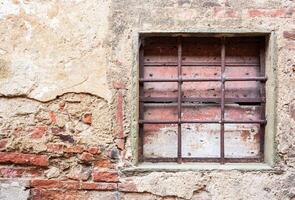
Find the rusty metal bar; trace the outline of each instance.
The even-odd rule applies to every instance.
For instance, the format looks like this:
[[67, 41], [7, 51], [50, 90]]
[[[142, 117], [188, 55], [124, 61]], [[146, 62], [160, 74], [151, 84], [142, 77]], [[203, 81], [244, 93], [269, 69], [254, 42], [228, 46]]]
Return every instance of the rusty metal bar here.
[[241, 77], [237, 78], [233, 77], [229, 77], [217, 78], [210, 77], [208, 78], [183, 78], [179, 80], [179, 78], [160, 79], [154, 79], [140, 78], [139, 82], [180, 82], [203, 82], [216, 81], [220, 82], [221, 81], [225, 82], [228, 81], [266, 81], [267, 79], [267, 77]]
[[265, 124], [268, 122], [265, 120], [224, 120], [223, 123], [228, 124]]
[[[140, 101], [147, 103], [177, 103], [178, 98], [177, 97], [173, 98], [159, 97], [140, 97]], [[262, 97], [258, 98], [225, 98], [225, 104], [234, 103], [261, 103], [265, 102], [265, 98], [261, 98]], [[205, 103], [209, 102], [220, 103], [222, 99], [218, 98], [207, 98], [189, 97], [182, 97], [182, 102], [196, 102]]]
[[[265, 43], [266, 42], [262, 41], [260, 43], [260, 53], [259, 57], [260, 65], [260, 76], [265, 76]], [[262, 124], [260, 127], [260, 158], [262, 163], [264, 160], [264, 147], [265, 129], [265, 124]], [[260, 83], [260, 95], [262, 98], [266, 98], [265, 83], [263, 82], [264, 83]], [[261, 118], [265, 118], [266, 117], [265, 112], [265, 102], [262, 102], [261, 104], [262, 108], [261, 113]]]
[[[183, 61], [182, 64], [183, 67], [220, 67], [220, 62], [191, 62]], [[144, 65], [146, 67], [177, 67], [179, 63], [175, 62], [159, 62], [147, 61], [149, 62], [145, 62]], [[225, 64], [227, 65], [225, 66], [232, 67], [248, 66], [251, 67], [259, 67], [259, 63], [254, 63], [236, 62], [230, 62]]]
[[166, 121], [162, 120], [139, 120], [139, 123], [142, 124], [175, 124], [192, 123], [218, 123], [221, 121], [217, 120], [164, 120]]
[[191, 82], [196, 81], [194, 82], [210, 81], [220, 81], [220, 79], [218, 78], [185, 78], [185, 79], [180, 77], [179, 78], [175, 78], [163, 79], [141, 79], [138, 81], [143, 82]]
[[224, 160], [224, 131], [225, 133], [224, 126], [224, 122], [225, 104], [225, 76], [224, 78], [225, 70], [225, 39], [224, 36], [221, 40], [221, 83], [221, 115], [220, 124], [221, 128], [220, 135], [220, 156], [221, 160], [220, 161], [222, 165], [225, 161]]
[[223, 121], [219, 120], [164, 120], [139, 120], [139, 124], [176, 124], [193, 123], [204, 123], [222, 124], [265, 124], [268, 122], [265, 120], [221, 120]]
[[162, 120], [139, 120], [139, 124], [178, 124], [179, 121], [177, 120], [164, 120], [166, 121]]
[[205, 123], [210, 124], [216, 124], [220, 122], [217, 120], [182, 120], [181, 122], [182, 124], [187, 123], [202, 123], [207, 124]]
[[235, 163], [251, 162], [260, 162], [260, 159], [257, 157], [241, 158], [223, 158], [225, 159], [217, 158], [204, 158], [200, 157], [194, 158], [196, 157], [192, 157], [190, 158], [183, 158], [183, 161], [186, 162], [220, 162], [224, 161], [224, 163], [228, 162]]
[[[143, 162], [143, 157], [144, 131], [144, 124], [139, 123], [139, 138], [138, 142], [139, 146], [138, 156], [139, 162]], [[143, 43], [144, 43], [143, 39], [140, 40], [139, 57], [139, 78], [143, 78], [144, 76], [144, 65], [143, 67], [144, 59], [144, 50]], [[143, 120], [144, 118], [144, 104], [143, 102], [139, 102], [139, 120]], [[143, 96], [144, 94], [144, 83], [139, 82], [139, 90], [140, 96]]]
[[182, 111], [181, 106], [182, 99], [181, 101], [182, 95], [182, 83], [181, 79], [182, 71], [182, 41], [181, 37], [178, 37], [177, 45], [178, 47], [178, 84], [178, 140], [177, 147], [178, 145], [177, 158], [177, 162], [180, 163], [182, 162], [181, 158], [182, 154], [182, 141], [181, 126], [181, 122], [180, 124], [181, 119], [181, 115]]
[[266, 81], [267, 79], [267, 77], [241, 77], [237, 78], [228, 77], [224, 78], [224, 81]]

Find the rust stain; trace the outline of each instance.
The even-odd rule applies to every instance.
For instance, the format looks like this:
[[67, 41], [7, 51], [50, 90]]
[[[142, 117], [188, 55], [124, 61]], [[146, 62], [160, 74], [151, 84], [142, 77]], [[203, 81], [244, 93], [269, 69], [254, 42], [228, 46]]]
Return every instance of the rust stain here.
[[243, 130], [241, 134], [241, 137], [243, 141], [246, 141], [247, 139], [250, 135], [249, 131], [247, 130]]
[[260, 141], [260, 133], [259, 132], [254, 135], [254, 139], [255, 143], [258, 141]]

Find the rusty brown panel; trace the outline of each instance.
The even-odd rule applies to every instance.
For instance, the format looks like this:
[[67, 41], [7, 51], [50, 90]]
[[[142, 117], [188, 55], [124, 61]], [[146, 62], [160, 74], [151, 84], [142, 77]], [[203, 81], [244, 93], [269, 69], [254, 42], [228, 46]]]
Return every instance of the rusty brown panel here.
[[221, 115], [220, 106], [218, 105], [210, 104], [212, 105], [204, 104], [197, 104], [193, 105], [185, 104], [187, 106], [183, 106], [182, 111], [182, 119], [185, 120], [219, 120]]
[[144, 53], [144, 61], [145, 63], [152, 62], [166, 61], [175, 62], [177, 61], [177, 38], [169, 37], [154, 37], [150, 38], [146, 38], [145, 40]]
[[183, 97], [205, 97], [210, 98], [221, 97], [221, 89], [220, 91], [221, 85], [220, 87], [221, 83], [219, 82], [184, 82], [182, 85]]
[[254, 157], [259, 156], [260, 148], [260, 135], [259, 133], [260, 129], [260, 125], [256, 124], [225, 124], [225, 157], [228, 158], [239, 158]]
[[220, 62], [220, 41], [218, 38], [198, 37], [191, 37], [189, 38], [183, 38], [182, 41], [183, 45], [182, 60], [187, 62], [196, 61], [214, 62], [215, 61]]
[[182, 127], [182, 156], [185, 157], [219, 157], [220, 155], [220, 125], [218, 124], [183, 124]]
[[161, 121], [170, 120], [177, 120], [178, 118], [177, 105], [172, 105], [166, 104], [160, 105], [162, 104], [146, 104], [145, 106], [144, 119], [147, 120], [163, 120]]
[[207, 67], [209, 66], [201, 67], [193, 67], [195, 66], [189, 67], [184, 67], [183, 65], [182, 70], [182, 77], [185, 78], [199, 78], [212, 77], [219, 78], [220, 76], [220, 67]]
[[166, 66], [168, 67], [145, 67], [144, 70], [144, 78], [149, 79], [153, 79], [153, 78], [157, 79], [163, 78], [161, 79], [173, 78], [177, 78], [177, 67], [173, 66], [172, 67]]
[[236, 81], [234, 82], [226, 82], [225, 85], [225, 97], [228, 98], [259, 98], [260, 96], [260, 88], [259, 90], [260, 83], [257, 81]]
[[243, 120], [248, 121], [255, 120], [259, 120], [261, 116], [262, 107], [260, 106], [246, 106], [235, 104], [231, 104], [233, 105], [226, 105], [225, 108], [225, 120]]
[[246, 66], [236, 66], [232, 67], [226, 67], [225, 70], [225, 74], [224, 72], [225, 77], [237, 77], [235, 78], [242, 77], [258, 77], [260, 76], [259, 69], [258, 67]]
[[176, 82], [162, 82], [154, 83], [150, 82], [148, 83], [144, 83], [144, 96], [147, 97], [177, 97], [178, 93], [178, 83]]
[[238, 37], [234, 37], [232, 38], [227, 38], [226, 41], [226, 62], [236, 62], [255, 63], [259, 63], [259, 51], [260, 47], [259, 46], [259, 42], [257, 42], [257, 39], [242, 38]]
[[145, 158], [169, 157], [177, 157], [177, 124], [145, 124], [144, 127], [144, 135], [143, 154]]

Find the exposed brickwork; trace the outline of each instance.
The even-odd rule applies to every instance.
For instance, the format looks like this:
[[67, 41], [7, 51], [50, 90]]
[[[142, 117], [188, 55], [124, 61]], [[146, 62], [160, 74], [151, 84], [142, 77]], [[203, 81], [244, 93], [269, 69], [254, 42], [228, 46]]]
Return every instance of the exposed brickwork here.
[[5, 178], [12, 178], [21, 177], [25, 178], [30, 177], [38, 177], [43, 175], [42, 171], [43, 170], [39, 168], [25, 167], [16, 167], [13, 166], [9, 167], [1, 167], [0, 170], [0, 177]]
[[99, 182], [118, 182], [119, 178], [118, 180], [118, 173], [115, 171], [97, 171], [95, 170], [92, 175], [94, 181]]
[[38, 166], [45, 167], [49, 165], [49, 161], [48, 156], [44, 155], [28, 154], [19, 153], [11, 152], [0, 152], [0, 163], [9, 163], [25, 165], [33, 165]]
[[37, 179], [33, 179], [31, 182], [30, 186], [35, 188], [46, 189], [59, 189], [78, 190], [95, 190], [110, 191], [117, 190], [117, 184], [113, 183], [101, 183], [87, 182], [71, 181], [55, 180]]
[[44, 127], [40, 126], [42, 127], [37, 127], [32, 131], [31, 136], [32, 139], [37, 139], [42, 138], [42, 137], [45, 133], [47, 129], [48, 128]]

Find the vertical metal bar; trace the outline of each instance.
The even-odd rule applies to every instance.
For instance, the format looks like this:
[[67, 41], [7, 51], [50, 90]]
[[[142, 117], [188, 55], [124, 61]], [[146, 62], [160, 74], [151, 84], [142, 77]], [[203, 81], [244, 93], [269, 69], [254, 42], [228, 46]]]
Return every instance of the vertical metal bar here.
[[221, 115], [220, 124], [221, 128], [220, 135], [220, 161], [222, 165], [224, 162], [224, 131], [225, 133], [224, 126], [224, 122], [225, 104], [225, 66], [225, 39], [224, 36], [221, 40]]
[[[144, 134], [144, 124], [140, 124], [139, 122], [139, 130], [138, 151], [138, 156], [139, 162], [143, 162], [144, 161], [143, 152]], [[144, 78], [144, 46], [143, 48], [144, 43], [144, 39], [141, 38], [140, 40], [139, 55], [139, 78]], [[144, 102], [139, 101], [139, 120], [143, 120], [144, 118]], [[143, 82], [139, 82], [139, 96], [142, 97], [144, 96], [144, 84]]]
[[182, 84], [182, 66], [181, 68], [182, 62], [182, 44], [181, 37], [179, 36], [177, 41], [178, 45], [178, 144], [177, 159], [178, 163], [181, 163], [182, 161], [182, 142], [181, 125], [181, 116], [182, 110], [181, 110], [182, 92], [181, 88]]
[[[260, 74], [261, 76], [265, 76], [265, 42], [263, 39], [260, 44], [260, 54], [259, 58], [260, 62]], [[265, 128], [265, 124], [260, 124], [260, 158], [262, 163], [264, 160], [264, 146]], [[266, 82], [260, 82], [260, 92], [261, 98], [266, 98], [265, 83]], [[261, 105], [261, 119], [265, 119], [265, 102], [262, 102]]]

